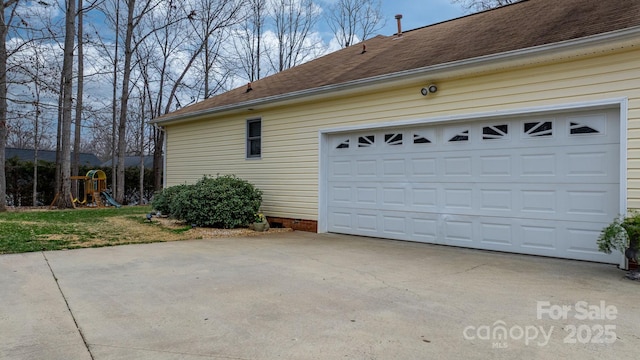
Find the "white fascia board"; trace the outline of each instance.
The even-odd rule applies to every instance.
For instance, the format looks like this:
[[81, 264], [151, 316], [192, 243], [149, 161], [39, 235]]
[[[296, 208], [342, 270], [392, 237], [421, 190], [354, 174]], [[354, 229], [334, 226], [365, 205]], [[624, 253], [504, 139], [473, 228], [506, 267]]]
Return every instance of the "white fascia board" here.
[[342, 95], [351, 92], [359, 92], [363, 87], [388, 86], [395, 86], [405, 83], [414, 82], [420, 78], [442, 78], [472, 74], [566, 58], [623, 48], [640, 43], [640, 26], [634, 27], [572, 40], [467, 59], [367, 78], [288, 93], [182, 114], [151, 120], [150, 123], [157, 124], [161, 126], [195, 120], [206, 116], [227, 114], [267, 105], [272, 106], [277, 106], [295, 103], [301, 101], [317, 100], [326, 97]]

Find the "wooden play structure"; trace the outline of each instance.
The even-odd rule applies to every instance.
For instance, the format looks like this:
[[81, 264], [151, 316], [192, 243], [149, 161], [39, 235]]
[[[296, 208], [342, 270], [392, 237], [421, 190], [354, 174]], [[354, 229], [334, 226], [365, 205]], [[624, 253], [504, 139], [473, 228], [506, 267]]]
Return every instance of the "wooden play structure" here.
[[[101, 170], [91, 170], [84, 176], [72, 176], [71, 180], [77, 182], [77, 193], [73, 200], [74, 204], [78, 204], [88, 206], [104, 207], [104, 203], [102, 202], [101, 193], [107, 189], [106, 182], [106, 174]], [[80, 198], [80, 193], [84, 194], [82, 200]]]
[[[108, 202], [108, 204], [119, 208], [121, 205], [117, 202], [106, 192], [107, 188], [107, 178], [105, 172], [101, 170], [89, 170], [85, 176], [71, 176], [70, 179], [76, 182], [76, 194], [72, 195], [74, 207], [77, 205], [99, 207], [104, 207]], [[59, 194], [56, 195], [51, 205], [56, 203]], [[80, 199], [80, 194], [82, 194], [82, 199]]]

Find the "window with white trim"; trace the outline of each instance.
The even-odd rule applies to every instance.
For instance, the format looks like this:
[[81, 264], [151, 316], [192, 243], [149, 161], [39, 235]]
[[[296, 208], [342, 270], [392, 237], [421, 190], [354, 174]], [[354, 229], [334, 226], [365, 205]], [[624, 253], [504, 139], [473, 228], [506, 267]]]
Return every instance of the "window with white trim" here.
[[247, 120], [246, 131], [246, 158], [261, 158], [261, 119], [251, 119]]

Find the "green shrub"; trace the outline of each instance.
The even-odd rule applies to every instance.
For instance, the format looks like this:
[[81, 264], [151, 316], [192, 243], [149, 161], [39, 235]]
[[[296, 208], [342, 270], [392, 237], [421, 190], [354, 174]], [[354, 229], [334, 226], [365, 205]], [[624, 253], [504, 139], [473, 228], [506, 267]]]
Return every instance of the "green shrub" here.
[[174, 196], [182, 191], [187, 188], [187, 185], [181, 184], [183, 185], [177, 185], [166, 188], [159, 192], [155, 194], [151, 204], [154, 210], [162, 212], [162, 214], [167, 215], [171, 214], [170, 204]]
[[640, 242], [640, 213], [634, 211], [627, 216], [620, 216], [613, 220], [613, 222], [604, 228], [603, 228], [597, 241], [598, 245], [600, 251], [609, 254], [614, 250], [618, 250], [624, 254], [627, 248], [638, 249]]
[[233, 175], [226, 175], [214, 178], [204, 177], [194, 185], [187, 186], [173, 197], [170, 203], [170, 213], [176, 218], [195, 225], [223, 228], [234, 228], [252, 223], [260, 207], [263, 193], [248, 182]]

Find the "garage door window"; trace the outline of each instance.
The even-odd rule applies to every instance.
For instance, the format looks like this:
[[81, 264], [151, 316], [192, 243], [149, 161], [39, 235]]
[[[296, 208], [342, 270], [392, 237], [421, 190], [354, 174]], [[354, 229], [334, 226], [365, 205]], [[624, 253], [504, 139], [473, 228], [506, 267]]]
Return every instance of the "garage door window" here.
[[553, 135], [553, 125], [551, 121], [543, 121], [539, 122], [524, 122], [524, 132], [526, 136], [533, 137], [544, 137]]
[[393, 134], [385, 134], [385, 142], [390, 145], [394, 146], [395, 145], [402, 145], [403, 143], [403, 134], [401, 133], [397, 133]]
[[375, 136], [373, 135], [370, 135], [366, 136], [362, 136], [358, 138], [358, 147], [360, 148], [364, 148], [373, 146], [375, 143]]
[[348, 149], [349, 147], [349, 139], [347, 139], [343, 141], [336, 146], [336, 149]]
[[570, 122], [570, 134], [574, 135], [579, 134], [596, 134], [600, 133], [599, 131], [589, 126], [574, 122]]
[[432, 142], [426, 137], [422, 135], [418, 134], [414, 134], [413, 137], [413, 143], [416, 144], [428, 144]]
[[469, 139], [469, 130], [465, 130], [465, 131], [460, 132], [451, 138], [450, 137], [449, 142], [459, 142], [468, 141]]
[[483, 127], [483, 140], [492, 140], [503, 139], [507, 137], [508, 133], [508, 127], [507, 123], [502, 125], [498, 125], [490, 126]]

